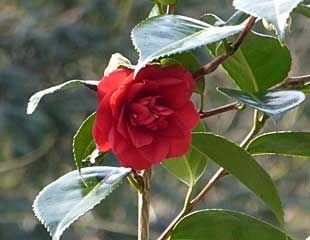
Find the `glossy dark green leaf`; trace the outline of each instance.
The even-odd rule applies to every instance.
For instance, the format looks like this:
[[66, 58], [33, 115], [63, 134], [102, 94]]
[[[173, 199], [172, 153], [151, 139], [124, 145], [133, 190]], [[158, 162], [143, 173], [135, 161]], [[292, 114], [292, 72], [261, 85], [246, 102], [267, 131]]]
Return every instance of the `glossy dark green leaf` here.
[[95, 113], [93, 113], [83, 122], [73, 138], [73, 154], [76, 165], [79, 171], [82, 168], [83, 160], [87, 157], [91, 155], [96, 148], [96, 145], [93, 139], [92, 135], [92, 131], [93, 125], [95, 118]]
[[91, 87], [97, 87], [99, 81], [91, 80], [72, 80], [61, 84], [38, 92], [31, 96], [28, 103], [27, 110], [27, 114], [32, 114], [35, 110], [43, 97], [49, 94], [52, 94], [61, 91], [76, 88], [88, 86]]
[[219, 88], [218, 90], [225, 95], [233, 98], [237, 100], [242, 103], [246, 104], [276, 119], [278, 119], [286, 112], [292, 109], [302, 103], [306, 98], [304, 93], [300, 91], [291, 90], [271, 91], [255, 93], [250, 94], [250, 93], [243, 92], [238, 90]]
[[248, 146], [247, 151], [254, 155], [268, 155], [268, 154], [289, 156], [310, 158], [310, 132], [274, 132], [261, 135], [252, 140]]
[[[207, 157], [203, 154], [198, 151], [191, 146], [187, 154], [181, 157], [174, 158], [168, 159], [162, 163], [162, 166], [181, 181], [189, 186], [193, 186], [199, 179], [205, 171], [207, 166]], [[205, 132], [205, 128], [202, 121], [192, 132]], [[195, 135], [192, 136], [195, 137]]]
[[214, 210], [204, 210], [195, 212], [182, 219], [176, 226], [172, 232], [170, 240], [293, 240], [288, 235], [275, 227], [254, 217], [242, 213], [226, 210], [222, 210], [218, 209]]
[[89, 168], [83, 168], [81, 173], [87, 185], [86, 187], [82, 181], [78, 171], [77, 170], [69, 173], [63, 176], [43, 189], [34, 201], [33, 208], [35, 214], [38, 218], [45, 226], [51, 235], [53, 240], [59, 240], [64, 231], [77, 219], [93, 208], [109, 195], [120, 183], [124, 177], [125, 177], [130, 173], [131, 169], [126, 168], [104, 167], [91, 167]]
[[300, 4], [295, 10], [296, 13], [297, 11], [297, 13], [309, 18], [310, 18], [310, 4], [308, 5], [304, 4]]
[[280, 0], [282, 1], [276, 0], [233, 0], [233, 4], [235, 8], [251, 15], [259, 17], [271, 23], [275, 28], [279, 37], [283, 40], [288, 19], [292, 11], [296, 8], [298, 4], [302, 2], [302, 0]]
[[267, 172], [253, 159], [249, 153], [235, 144], [222, 137], [206, 133], [193, 133], [193, 135], [197, 135], [193, 138], [193, 144], [194, 148], [204, 154], [210, 159], [222, 167], [251, 190], [272, 210], [279, 220], [281, 222], [283, 222], [283, 211], [278, 193], [273, 182]]
[[[250, 32], [240, 48], [230, 57], [225, 61], [222, 65], [228, 74], [241, 90], [248, 92], [256, 92], [265, 90], [283, 81], [287, 77], [291, 67], [291, 58], [290, 53], [287, 47], [283, 45], [275, 38], [268, 36]], [[217, 56], [221, 54], [225, 51], [225, 49], [222, 44], [221, 47], [218, 47], [216, 53]]]
[[216, 42], [238, 33], [243, 29], [243, 25], [220, 27], [213, 26], [192, 18], [175, 15], [166, 15], [164, 16], [160, 16], [147, 19], [138, 24], [132, 31], [132, 40], [135, 47], [138, 51], [140, 56], [138, 64], [135, 70], [136, 73], [148, 63], [160, 58], [174, 54], [185, 52], [211, 43]]

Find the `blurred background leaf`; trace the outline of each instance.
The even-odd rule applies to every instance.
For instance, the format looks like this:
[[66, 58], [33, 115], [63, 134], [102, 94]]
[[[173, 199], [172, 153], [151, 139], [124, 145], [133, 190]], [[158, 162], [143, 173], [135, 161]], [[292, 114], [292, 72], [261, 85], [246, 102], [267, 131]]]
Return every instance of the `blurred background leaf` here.
[[[87, 90], [72, 90], [57, 96], [47, 97], [32, 116], [26, 116], [27, 99], [35, 92], [71, 79], [100, 79], [112, 54], [118, 52], [130, 59], [133, 64], [137, 63], [138, 57], [130, 42], [130, 31], [138, 22], [147, 17], [152, 7], [152, 2], [144, 0], [88, 0], [0, 0], [0, 170], [1, 174], [0, 197], [0, 239], [19, 239], [46, 240], [50, 239], [44, 228], [34, 216], [31, 207], [34, 198], [43, 187], [66, 173], [75, 169], [75, 165], [72, 155], [72, 137], [84, 119], [96, 110], [96, 98], [93, 92]], [[136, 239], [137, 212], [136, 205], [136, 194], [126, 182], [101, 205], [75, 223], [64, 235], [65, 240], [108, 240], [112, 239], [132, 240]], [[286, 230], [294, 237], [305, 239], [309, 235], [310, 197], [310, 162], [304, 159], [268, 157], [256, 157], [274, 179], [281, 195], [286, 214]], [[160, 166], [154, 168], [151, 222], [152, 235], [157, 236], [182, 207], [186, 186], [176, 179]], [[244, 187], [226, 176], [212, 191], [201, 207], [226, 208], [245, 212], [274, 223], [274, 216]], [[308, 60], [310, 55], [310, 27], [308, 19], [298, 14], [293, 14], [291, 32], [287, 38], [287, 44], [291, 51], [293, 67], [290, 76], [309, 74], [310, 64]], [[250, 129], [252, 112], [248, 109], [238, 114], [231, 112], [206, 119], [206, 128], [239, 143]], [[235, 12], [231, 5], [231, 0], [181, 1], [176, 13], [198, 18], [206, 13], [213, 13], [226, 20]], [[309, 119], [310, 115], [309, 100], [287, 114], [276, 124], [269, 120], [265, 131], [287, 130], [310, 131]], [[216, 91], [216, 87], [235, 88], [224, 71], [220, 70], [207, 77], [205, 106], [209, 109], [231, 101]], [[215, 165], [210, 164], [206, 173], [196, 185], [201, 188], [215, 169]], [[202, 63], [209, 61], [210, 57], [205, 55], [205, 50], [195, 50], [195, 54]], [[118, 165], [113, 156], [103, 163], [109, 165]], [[263, 28], [258, 28], [259, 32], [264, 32]]]

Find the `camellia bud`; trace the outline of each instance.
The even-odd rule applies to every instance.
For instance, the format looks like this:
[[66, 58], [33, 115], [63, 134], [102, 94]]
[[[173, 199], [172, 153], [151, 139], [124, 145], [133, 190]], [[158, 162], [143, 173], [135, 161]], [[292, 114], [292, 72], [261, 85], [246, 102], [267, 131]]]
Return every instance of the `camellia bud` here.
[[130, 60], [123, 56], [119, 53], [116, 53], [112, 55], [110, 59], [107, 67], [106, 68], [104, 72], [104, 76], [110, 75], [109, 74], [117, 69], [121, 66], [127, 66], [125, 67], [131, 66], [131, 64]]
[[275, 30], [274, 26], [264, 19], [262, 19], [262, 23], [265, 29], [269, 31], [275, 31]]

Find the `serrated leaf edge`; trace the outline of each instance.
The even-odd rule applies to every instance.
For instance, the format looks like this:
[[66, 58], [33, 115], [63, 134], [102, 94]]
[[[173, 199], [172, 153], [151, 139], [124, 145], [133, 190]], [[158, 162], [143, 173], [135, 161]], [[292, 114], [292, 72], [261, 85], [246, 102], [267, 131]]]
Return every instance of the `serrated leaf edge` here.
[[[135, 68], [134, 76], [136, 76], [139, 70], [146, 66], [150, 61], [158, 60], [159, 58], [172, 56], [173, 55], [178, 54], [189, 51], [195, 50], [203, 47], [206, 45], [214, 43], [219, 41], [208, 42], [210, 43], [206, 44], [192, 48], [189, 49], [185, 51], [171, 51], [171, 52], [167, 54], [163, 54], [158, 56], [154, 58], [154, 54], [156, 56], [156, 53], [154, 53], [149, 56], [141, 62], [141, 52], [135, 40], [134, 35], [135, 30], [142, 25], [147, 21], [150, 19], [145, 19], [134, 27], [130, 35], [131, 40], [135, 49], [138, 53], [139, 59], [138, 63]], [[206, 23], [202, 21], [187, 17], [179, 15], [175, 15], [173, 16], [179, 17], [186, 20], [187, 18], [191, 20], [192, 21], [196, 21], [200, 23], [200, 24], [203, 23], [207, 26], [205, 27], [214, 28], [221, 28], [218, 26], [214, 26]], [[184, 41], [184, 39], [189, 38], [191, 38], [193, 34], [189, 36], [174, 42], [175, 45], [175, 43]], [[226, 28], [229, 27], [244, 26], [245, 24], [244, 22], [243, 24], [232, 26], [225, 26]], [[194, 34], [197, 34], [207, 29], [203, 29], [199, 31]], [[243, 30], [242, 29], [241, 27], [240, 31], [238, 31], [230, 36], [234, 35]], [[158, 16], [154, 18], [158, 18], [163, 16]], [[162, 49], [159, 50], [162, 51]]]
[[36, 109], [44, 96], [55, 93], [72, 84], [77, 83], [84, 85], [88, 85], [86, 84], [93, 85], [98, 85], [99, 81], [95, 80], [71, 80], [64, 82], [42, 90], [37, 92], [30, 97], [27, 104], [27, 109], [26, 111], [28, 115], [32, 114]]
[[288, 108], [287, 109], [286, 111], [280, 113], [274, 114], [268, 113], [258, 108], [235, 97], [233, 97], [229, 95], [222, 91], [222, 89], [233, 90], [245, 93], [250, 95], [259, 93], [261, 92], [249, 93], [247, 92], [242, 90], [236, 89], [232, 89], [217, 87], [216, 90], [222, 94], [230, 98], [234, 99], [239, 102], [246, 105], [250, 106], [252, 108], [256, 109], [261, 112], [263, 112], [274, 119], [274, 120], [278, 120], [279, 119], [287, 112], [297, 107], [301, 104], [306, 100], [306, 94], [299, 90], [271, 90], [261, 91], [266, 93], [271, 92], [281, 92], [286, 91], [299, 93], [302, 98], [297, 102], [299, 103], [295, 103]]
[[96, 112], [94, 112], [85, 119], [80, 126], [73, 137], [72, 146], [72, 150], [75, 163], [78, 170], [80, 172], [82, 166], [80, 167], [79, 168], [76, 156], [75, 147], [76, 138], [79, 134], [81, 130], [90, 118], [96, 115]]
[[[235, 9], [239, 10], [257, 18], [267, 20], [265, 21], [270, 22], [275, 29], [277, 36], [278, 34], [278, 39], [282, 42], [283, 42], [285, 35], [285, 30], [287, 26], [286, 27], [289, 18], [291, 14], [303, 0], [300, 0], [300, 2], [293, 6], [291, 10], [286, 17], [285, 22], [285, 24], [284, 29], [281, 29], [278, 23], [275, 27], [275, 24], [271, 22], [267, 19], [260, 16], [255, 12], [251, 11], [249, 11], [246, 9], [238, 7], [235, 4], [235, 0], [234, 0], [232, 4]], [[278, 19], [278, 13], [277, 16], [277, 23], [279, 22]]]
[[[42, 223], [53, 240], [59, 240], [61, 236], [62, 235], [55, 235], [57, 233], [58, 229], [58, 224], [54, 236], [52, 233], [50, 229], [40, 214], [37, 210], [37, 206], [39, 198], [44, 194], [44, 192], [48, 189], [57, 181], [68, 176], [66, 175], [75, 172], [73, 171], [72, 171], [57, 179], [42, 189], [36, 197], [33, 203], [32, 208], [33, 211], [38, 220]], [[89, 209], [82, 214], [79, 215], [63, 227], [63, 231], [59, 234], [61, 234], [67, 230], [69, 226], [73, 223], [78, 219], [83, 216], [88, 212], [90, 211], [114, 191], [117, 187], [121, 185], [122, 181], [123, 178], [131, 172], [127, 172], [127, 173], [123, 175], [121, 180], [117, 183], [107, 192], [106, 196], [95, 203], [92, 208]], [[107, 179], [104, 179], [98, 183], [92, 190], [93, 190], [99, 186], [102, 182], [106, 180]], [[67, 215], [68, 214], [64, 215], [67, 216]]]

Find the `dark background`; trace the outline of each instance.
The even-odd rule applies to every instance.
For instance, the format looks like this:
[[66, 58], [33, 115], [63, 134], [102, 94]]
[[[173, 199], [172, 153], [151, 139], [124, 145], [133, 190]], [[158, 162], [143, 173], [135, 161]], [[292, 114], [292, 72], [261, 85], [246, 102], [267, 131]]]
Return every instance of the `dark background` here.
[[[146, 17], [152, 6], [148, 1], [144, 0], [79, 0], [0, 0], [0, 239], [16, 239], [37, 240], [50, 239], [44, 228], [34, 216], [31, 206], [35, 197], [44, 186], [67, 172], [75, 169], [71, 151], [72, 137], [84, 118], [96, 109], [96, 99], [94, 93], [86, 89], [70, 91], [64, 94], [59, 94], [46, 98], [32, 116], [26, 116], [27, 100], [34, 92], [70, 79], [99, 79], [102, 75], [110, 56], [115, 52], [121, 53], [136, 63], [137, 55], [130, 42], [130, 30], [140, 21]], [[282, 198], [286, 214], [286, 230], [298, 239], [305, 239], [310, 233], [310, 162], [306, 159], [297, 159], [278, 157], [260, 157], [259, 160], [272, 176], [276, 183]], [[76, 222], [65, 232], [64, 240], [136, 239], [136, 220], [137, 216], [136, 195], [126, 182], [93, 211]], [[157, 236], [181, 208], [186, 187], [159, 166], [154, 170], [151, 219], [152, 235]], [[243, 211], [275, 223], [275, 219], [262, 203], [244, 187], [239, 184], [231, 177], [226, 177], [210, 193], [204, 203], [199, 207], [225, 208]], [[286, 41], [292, 52], [293, 60], [292, 76], [309, 73], [310, 65], [310, 33], [309, 20], [293, 14], [293, 23]], [[206, 123], [208, 129], [238, 142], [245, 136], [250, 127], [251, 110], [247, 110], [237, 116], [233, 111], [208, 119]], [[209, 11], [225, 19], [233, 12], [231, 1], [217, 0], [195, 0], [182, 2], [176, 13], [197, 17]], [[264, 131], [281, 130], [310, 130], [309, 118], [310, 110], [309, 101], [286, 115], [277, 123], [270, 121]], [[216, 86], [233, 86], [221, 69], [207, 78], [207, 109], [229, 102], [214, 90]], [[199, 184], [201, 187], [216, 168], [211, 163], [209, 169]], [[201, 49], [199, 53], [202, 61], [207, 61], [206, 53]]]

